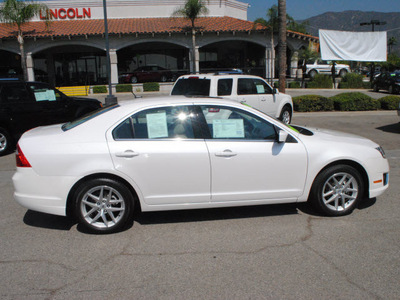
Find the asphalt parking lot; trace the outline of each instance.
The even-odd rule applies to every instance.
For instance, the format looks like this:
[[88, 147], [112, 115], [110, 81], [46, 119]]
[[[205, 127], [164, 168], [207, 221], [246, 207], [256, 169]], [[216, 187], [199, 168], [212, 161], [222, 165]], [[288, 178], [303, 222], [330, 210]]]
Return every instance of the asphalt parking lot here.
[[395, 112], [376, 112], [314, 113], [296, 113], [292, 123], [314, 127], [330, 128], [362, 135], [380, 143], [386, 151], [391, 168], [389, 189], [381, 197], [364, 201], [350, 216], [335, 218], [322, 217], [304, 204], [278, 205], [206, 210], [147, 213], [136, 215], [133, 225], [129, 230], [113, 235], [92, 235], [82, 232], [72, 220], [26, 210], [14, 202], [11, 178], [15, 168], [14, 154], [0, 158], [1, 243], [0, 248], [0, 299], [244, 299], [399, 299], [400, 291], [400, 204], [400, 119]]

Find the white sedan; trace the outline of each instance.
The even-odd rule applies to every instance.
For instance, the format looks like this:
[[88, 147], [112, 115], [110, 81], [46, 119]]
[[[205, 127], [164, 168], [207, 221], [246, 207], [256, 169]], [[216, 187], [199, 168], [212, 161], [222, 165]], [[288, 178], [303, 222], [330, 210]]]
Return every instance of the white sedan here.
[[303, 202], [309, 201], [324, 214], [338, 216], [351, 213], [359, 201], [366, 197], [378, 197], [389, 187], [389, 165], [382, 148], [374, 142], [358, 136], [332, 131], [288, 126], [250, 107], [231, 100], [207, 98], [189, 98], [177, 96], [160, 98], [135, 100], [108, 107], [69, 123], [36, 128], [25, 133], [20, 140], [17, 149], [17, 170], [13, 177], [15, 200], [28, 209], [63, 216], [76, 216], [79, 222], [91, 231], [105, 233], [119, 231], [124, 229], [134, 210], [153, 211]]

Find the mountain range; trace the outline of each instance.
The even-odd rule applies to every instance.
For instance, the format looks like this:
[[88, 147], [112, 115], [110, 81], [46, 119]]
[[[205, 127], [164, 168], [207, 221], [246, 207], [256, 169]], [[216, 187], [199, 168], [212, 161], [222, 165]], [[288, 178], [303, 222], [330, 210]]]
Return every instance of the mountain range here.
[[361, 26], [360, 23], [369, 23], [373, 20], [387, 23], [383, 25], [375, 25], [374, 31], [387, 31], [388, 41], [392, 36], [397, 40], [396, 44], [392, 47], [391, 52], [400, 55], [400, 12], [391, 12], [391, 13], [355, 11], [344, 11], [342, 12], [328, 12], [303, 20], [296, 21], [299, 23], [308, 22], [307, 30], [311, 35], [318, 36], [318, 29], [325, 29], [347, 31], [354, 31], [359, 32], [372, 31], [372, 25]]

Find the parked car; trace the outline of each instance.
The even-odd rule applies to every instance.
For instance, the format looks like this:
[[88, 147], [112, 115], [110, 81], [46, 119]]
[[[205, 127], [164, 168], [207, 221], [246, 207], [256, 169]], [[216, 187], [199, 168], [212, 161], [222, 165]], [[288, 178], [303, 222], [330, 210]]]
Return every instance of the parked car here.
[[375, 92], [379, 92], [379, 90], [388, 90], [388, 92], [392, 94], [396, 94], [400, 93], [400, 71], [395, 71], [397, 72], [384, 72], [374, 77], [372, 85]]
[[122, 230], [132, 217], [133, 210], [154, 211], [304, 202], [309, 201], [325, 215], [340, 216], [351, 213], [364, 197], [378, 197], [389, 187], [389, 165], [382, 148], [374, 142], [358, 136], [327, 130], [289, 126], [255, 109], [232, 100], [210, 98], [166, 97], [139, 99], [104, 108], [80, 119], [68, 123], [36, 128], [25, 133], [19, 141], [16, 154], [17, 168], [13, 178], [15, 200], [24, 207], [35, 211], [64, 216], [76, 216], [82, 226], [94, 232], [107, 233]]
[[[331, 75], [332, 73], [332, 62], [319, 59], [314, 60], [316, 61], [307, 62], [306, 67], [306, 75], [310, 77], [310, 78], [314, 78], [316, 74], [322, 74]], [[346, 64], [340, 64], [336, 63], [335, 66], [335, 75], [342, 77], [344, 77], [347, 73], [351, 72], [350, 66]]]
[[291, 121], [293, 110], [293, 104], [291, 96], [279, 92], [277, 89], [273, 88], [261, 77], [241, 74], [231, 74], [218, 73], [214, 74], [207, 74], [185, 75], [178, 78], [175, 83], [171, 91], [171, 95], [189, 95], [206, 96], [226, 98], [232, 99], [241, 102], [243, 102], [263, 112], [279, 119], [288, 125]]
[[171, 71], [162, 67], [154, 65], [150, 65], [144, 66], [138, 68], [132, 72], [128, 73], [124, 73], [120, 75], [119, 83], [127, 83], [150, 82], [164, 82], [168, 81], [173, 80], [173, 75]]
[[15, 145], [22, 133], [34, 127], [58, 123], [63, 123], [72, 120], [101, 107], [101, 102], [95, 99], [86, 99], [74, 97], [70, 97], [44, 83], [34, 82], [26, 82], [18, 80], [7, 79], [5, 80], [0, 80], [0, 156], [7, 154]]

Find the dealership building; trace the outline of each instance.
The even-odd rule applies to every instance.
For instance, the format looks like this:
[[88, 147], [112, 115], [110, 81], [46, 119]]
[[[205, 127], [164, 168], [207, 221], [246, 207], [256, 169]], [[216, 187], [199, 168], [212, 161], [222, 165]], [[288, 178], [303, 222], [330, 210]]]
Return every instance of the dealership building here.
[[[248, 73], [273, 78], [276, 72], [275, 54], [278, 40], [277, 35], [272, 36], [270, 29], [247, 20], [248, 3], [232, 0], [211, 0], [207, 2], [208, 14], [197, 19], [195, 25], [197, 30], [195, 56], [191, 55], [192, 40], [189, 20], [179, 17], [172, 17], [173, 12], [184, 5], [185, 0], [108, 0], [107, 5], [109, 44], [109, 53], [111, 65], [111, 82], [116, 85], [120, 74], [132, 71], [141, 66], [156, 65], [170, 70], [176, 74], [192, 72], [207, 72], [237, 68], [242, 69]], [[29, 80], [41, 80], [57, 86], [91, 85], [106, 84], [107, 80], [103, 0], [89, 0], [83, 1], [72, 0], [67, 2], [59, 1], [43, 1], [50, 10], [23, 26], [25, 51], [27, 62]], [[0, 23], [0, 69], [3, 76], [13, 72], [20, 73], [20, 51], [16, 36], [16, 26]], [[294, 76], [297, 68], [297, 55], [299, 50], [319, 41], [318, 37], [287, 31], [287, 42], [288, 76]], [[45, 14], [49, 16], [50, 22], [45, 22]], [[191, 68], [194, 59], [195, 69]]]

